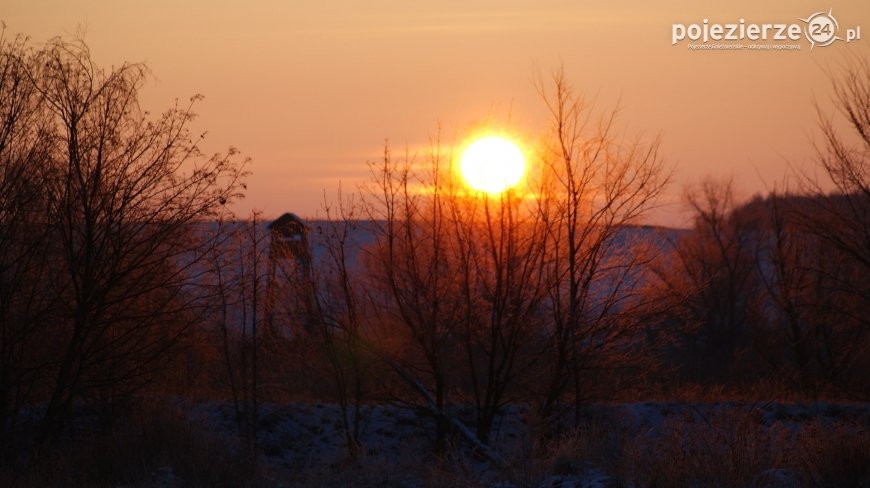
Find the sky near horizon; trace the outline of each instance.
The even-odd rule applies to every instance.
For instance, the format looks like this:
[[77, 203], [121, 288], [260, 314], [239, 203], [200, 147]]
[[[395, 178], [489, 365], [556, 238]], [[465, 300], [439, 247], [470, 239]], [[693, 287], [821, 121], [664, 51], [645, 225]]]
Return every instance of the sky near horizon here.
[[[652, 221], [672, 226], [686, 223], [677, 203], [682, 190], [706, 177], [733, 178], [742, 196], [749, 196], [781, 183], [790, 166], [811, 169], [816, 125], [815, 100], [824, 111], [832, 111], [830, 83], [825, 73], [851, 55], [870, 56], [870, 1], [796, 1], [784, 3], [615, 0], [611, 2], [567, 1], [469, 1], [409, 2], [401, 0], [339, 1], [155, 1], [141, 2], [6, 0], [0, 10], [7, 34], [26, 34], [37, 44], [57, 35], [71, 35], [83, 28], [94, 59], [105, 67], [128, 61], [146, 63], [154, 76], [142, 93], [142, 106], [157, 113], [197, 93], [205, 95], [194, 130], [208, 132], [204, 148], [211, 153], [233, 146], [252, 159], [247, 197], [235, 207], [242, 214], [258, 208], [268, 220], [288, 210], [307, 217], [319, 216], [325, 193], [330, 199], [341, 183], [345, 191], [367, 180], [367, 161], [377, 160], [387, 139], [395, 150], [423, 147], [440, 132], [443, 141], [462, 141], [482, 120], [497, 120], [506, 130], [533, 139], [547, 130], [546, 110], [533, 84], [537, 73], [547, 74], [562, 64], [570, 82], [603, 112], [619, 104], [619, 129], [626, 134], [662, 138], [662, 155], [675, 169], [674, 180]], [[839, 23], [839, 34], [860, 25], [862, 39], [812, 49], [802, 34], [799, 51], [717, 52], [688, 50], [689, 39], [672, 45], [672, 24], [713, 23], [796, 23], [816, 12], [830, 10]]]

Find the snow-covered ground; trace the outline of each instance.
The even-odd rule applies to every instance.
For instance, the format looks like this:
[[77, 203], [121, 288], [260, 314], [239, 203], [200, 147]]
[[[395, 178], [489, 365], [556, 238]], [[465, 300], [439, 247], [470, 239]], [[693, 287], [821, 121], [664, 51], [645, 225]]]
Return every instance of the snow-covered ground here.
[[[350, 462], [339, 405], [323, 403], [266, 404], [261, 407], [259, 426], [259, 463], [266, 479], [279, 486], [496, 486], [585, 487], [642, 486], [608, 473], [607, 447], [597, 446], [618, 443], [622, 446], [643, 441], [646, 447], [663, 441], [667, 447], [683, 441], [682, 435], [704, 437], [693, 442], [712, 442], [755, 443], [742, 448], [749, 450], [765, 448], [754, 444], [770, 442], [799, 442], [798, 436], [806, 426], [821, 430], [842, 423], [870, 428], [870, 405], [821, 403], [803, 404], [771, 403], [648, 403], [594, 404], [584, 410], [581, 428], [571, 442], [561, 444], [556, 440], [552, 449], [543, 449], [534, 443], [540, 439], [540, 428], [531, 409], [523, 405], [507, 407], [495, 424], [492, 444], [512, 465], [509, 469], [495, 469], [458, 437], [453, 439], [447, 452], [437, 457], [434, 453], [434, 420], [425, 410], [406, 406], [384, 404], [363, 406], [359, 457], [356, 463]], [[206, 402], [183, 405], [192, 421], [231, 439], [237, 430], [232, 405], [225, 402]], [[774, 468], [759, 471], [753, 486], [800, 486], [799, 477], [793, 470]], [[453, 415], [473, 427], [473, 410], [469, 407], [455, 407]]]

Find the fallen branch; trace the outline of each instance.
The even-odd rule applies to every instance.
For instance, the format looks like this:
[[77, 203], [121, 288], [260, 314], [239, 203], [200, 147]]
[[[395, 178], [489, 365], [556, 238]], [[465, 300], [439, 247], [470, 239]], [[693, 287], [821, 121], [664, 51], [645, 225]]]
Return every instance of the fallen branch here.
[[500, 456], [494, 449], [480, 441], [474, 433], [470, 430], [459, 420], [449, 415], [445, 412], [438, 408], [436, 403], [430, 392], [418, 381], [393, 360], [380, 354], [378, 354], [400, 377], [420, 394], [424, 399], [426, 403], [426, 407], [434, 417], [445, 420], [467, 441], [481, 454], [496, 466], [500, 468], [506, 468], [509, 466], [505, 459]]

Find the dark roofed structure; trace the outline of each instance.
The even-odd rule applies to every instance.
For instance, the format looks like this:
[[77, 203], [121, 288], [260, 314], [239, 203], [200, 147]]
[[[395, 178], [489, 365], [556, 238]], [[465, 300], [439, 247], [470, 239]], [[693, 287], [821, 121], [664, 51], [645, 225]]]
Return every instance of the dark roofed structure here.
[[267, 227], [273, 234], [273, 238], [277, 235], [283, 242], [297, 242], [301, 240], [307, 240], [307, 228], [303, 220], [294, 213], [285, 213], [271, 223]]
[[304, 221], [294, 213], [285, 213], [267, 226], [271, 234], [270, 259], [279, 259], [294, 258], [306, 272], [310, 265], [310, 250], [308, 240], [308, 229]]

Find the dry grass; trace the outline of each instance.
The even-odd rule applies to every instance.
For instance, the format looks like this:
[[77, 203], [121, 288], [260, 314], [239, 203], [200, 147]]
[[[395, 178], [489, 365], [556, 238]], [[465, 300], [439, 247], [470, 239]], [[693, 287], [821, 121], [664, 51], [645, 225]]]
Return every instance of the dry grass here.
[[870, 488], [870, 432], [866, 426], [860, 426], [853, 423], [838, 422], [830, 426], [823, 426], [816, 423], [802, 431], [799, 438], [801, 447], [800, 468], [807, 486], [820, 487], [853, 487]]
[[804, 419], [798, 424], [787, 422], [767, 422], [762, 408], [715, 407], [695, 409], [683, 406], [654, 425], [631, 425], [627, 419], [598, 417], [589, 420], [572, 434], [553, 441], [545, 453], [548, 474], [568, 476], [579, 475], [591, 468], [599, 468], [609, 475], [614, 486], [641, 487], [855, 487], [870, 488], [870, 433], [866, 424], [858, 419], [836, 420], [817, 418]]
[[155, 404], [138, 408], [118, 423], [119, 427], [110, 434], [79, 435], [51, 446], [45, 446], [17, 466], [6, 466], [0, 473], [0, 486], [40, 486], [139, 487], [168, 486], [199, 487], [232, 487], [249, 485], [254, 473], [250, 465], [246, 465], [235, 446], [189, 419], [174, 407], [166, 404]]
[[555, 439], [535, 438], [529, 423], [529, 438], [511, 454], [512, 468], [496, 472], [459, 441], [438, 455], [433, 453], [394, 459], [376, 456], [330, 466], [287, 466], [263, 461], [256, 471], [239, 456], [240, 449], [206, 430], [173, 407], [159, 404], [137, 410], [112, 436], [90, 436], [62, 446], [42, 450], [28, 469], [0, 470], [0, 486], [91, 486], [100, 487], [205, 486], [396, 487], [463, 487], [490, 486], [537, 487], [562, 478], [583, 478], [593, 471], [607, 474], [613, 486], [635, 487], [870, 487], [870, 433], [864, 413], [849, 414], [846, 409], [827, 409], [816, 415], [790, 415], [787, 405], [782, 410], [735, 405], [666, 404], [627, 409], [604, 407], [591, 411], [577, 430]]
[[706, 412], [687, 412], [682, 415], [665, 419], [660, 427], [640, 433], [624, 445], [622, 459], [616, 467], [619, 477], [636, 487], [741, 487], [754, 486], [768, 472], [783, 469], [788, 448], [787, 433], [782, 427], [762, 425], [760, 411], [722, 410]]

